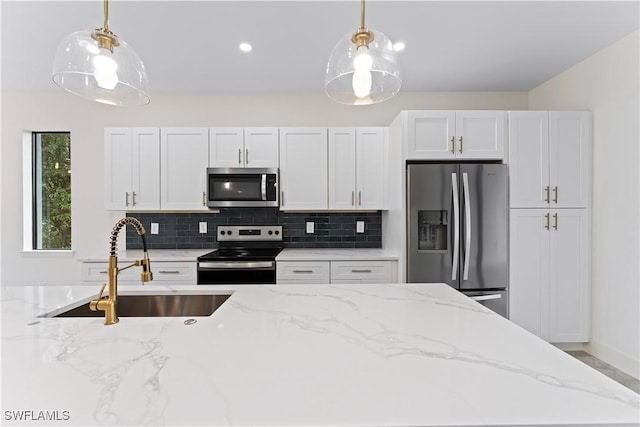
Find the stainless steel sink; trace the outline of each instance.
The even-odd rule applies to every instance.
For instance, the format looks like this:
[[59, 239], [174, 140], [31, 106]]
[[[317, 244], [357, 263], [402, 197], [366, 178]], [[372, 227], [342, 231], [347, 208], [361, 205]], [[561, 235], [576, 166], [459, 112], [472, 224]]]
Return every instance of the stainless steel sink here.
[[[231, 294], [171, 294], [167, 295], [118, 295], [117, 311], [118, 317], [152, 317], [209, 316], [229, 298]], [[105, 317], [104, 311], [91, 311], [88, 303], [82, 305], [53, 316], [54, 317]], [[42, 317], [53, 317], [48, 314]]]

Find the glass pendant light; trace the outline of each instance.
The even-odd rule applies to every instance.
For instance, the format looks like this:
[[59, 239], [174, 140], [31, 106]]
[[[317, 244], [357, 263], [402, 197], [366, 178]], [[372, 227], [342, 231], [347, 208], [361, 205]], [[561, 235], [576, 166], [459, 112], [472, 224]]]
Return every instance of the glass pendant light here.
[[137, 105], [147, 105], [150, 101], [147, 76], [144, 65], [137, 53], [125, 42], [108, 29], [108, 0], [104, 0], [104, 27], [91, 31], [87, 30], [71, 33], [62, 40], [57, 49], [53, 65], [52, 78], [55, 84], [74, 94], [88, 99], [107, 104], [120, 106]]
[[361, 24], [355, 33], [350, 33], [344, 36], [335, 46], [329, 59], [326, 72], [325, 90], [328, 96], [338, 102], [351, 105], [364, 105], [378, 103], [391, 98], [399, 92], [402, 82], [396, 53], [390, 40], [382, 33], [376, 30], [365, 28], [365, 1], [361, 0]]

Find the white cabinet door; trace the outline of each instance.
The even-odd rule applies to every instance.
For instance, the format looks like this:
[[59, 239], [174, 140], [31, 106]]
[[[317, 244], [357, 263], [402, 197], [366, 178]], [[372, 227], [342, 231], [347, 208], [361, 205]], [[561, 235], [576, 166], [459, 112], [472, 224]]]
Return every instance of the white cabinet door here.
[[458, 111], [456, 114], [456, 129], [455, 134], [457, 141], [455, 152], [456, 151], [456, 159], [504, 159], [505, 121], [505, 111]]
[[110, 210], [156, 210], [160, 208], [160, 141], [158, 128], [105, 128], [105, 209]]
[[236, 127], [224, 127], [220, 128], [209, 128], [209, 167], [216, 167], [229, 168], [238, 167], [243, 167], [244, 161], [244, 129]]
[[280, 128], [280, 158], [281, 210], [323, 210], [328, 208], [328, 192], [327, 169], [328, 152], [327, 145], [327, 128]]
[[385, 128], [375, 127], [365, 128], [329, 128], [329, 209], [344, 210], [362, 209], [367, 210], [377, 210], [384, 209], [386, 200], [385, 194], [387, 173], [385, 165], [386, 141], [386, 133]]
[[132, 185], [132, 128], [105, 128], [104, 135], [104, 172], [105, 176], [104, 187], [104, 196], [105, 208], [108, 210], [125, 210], [130, 208]]
[[549, 139], [550, 155], [549, 159], [550, 165], [549, 185], [551, 189], [551, 207], [584, 208], [589, 206], [589, 169], [590, 113], [583, 111], [551, 111], [549, 115], [549, 127], [550, 135]]
[[510, 320], [538, 336], [546, 339], [546, 317], [542, 312], [548, 310], [543, 302], [547, 298], [549, 275], [549, 234], [547, 228], [548, 209], [510, 209], [510, 247], [509, 316]]
[[455, 121], [456, 119], [454, 111], [409, 111], [407, 115], [407, 159], [455, 159]]
[[374, 127], [376, 128], [356, 128], [356, 158], [357, 208], [369, 210], [381, 210], [386, 208], [387, 169], [386, 156], [387, 137], [385, 128]]
[[549, 183], [549, 130], [548, 111], [517, 111], [509, 113], [509, 159], [510, 181], [510, 208], [536, 208], [549, 206], [547, 197], [551, 197], [547, 190]]
[[589, 338], [589, 240], [588, 209], [511, 209], [510, 216], [510, 319], [521, 326], [544, 339], [554, 343], [587, 342]]
[[588, 211], [584, 209], [559, 209], [550, 211], [550, 265], [549, 294], [547, 299], [549, 320], [548, 335], [548, 341], [557, 343], [576, 342], [589, 342], [589, 266]]
[[209, 167], [217, 167], [232, 168], [236, 167], [275, 168], [279, 167], [279, 141], [277, 128], [209, 128]]
[[171, 210], [206, 210], [206, 172], [209, 157], [208, 148], [208, 128], [161, 128], [161, 203], [162, 209]]
[[328, 164], [329, 170], [328, 195], [329, 199], [328, 204], [329, 209], [346, 210], [356, 209], [356, 133], [355, 128], [330, 128], [328, 135]]
[[244, 131], [244, 158], [246, 167], [259, 168], [279, 168], [279, 139], [278, 128], [268, 128], [246, 128]]
[[160, 132], [158, 128], [134, 128], [132, 131], [132, 181], [131, 210], [160, 210]]

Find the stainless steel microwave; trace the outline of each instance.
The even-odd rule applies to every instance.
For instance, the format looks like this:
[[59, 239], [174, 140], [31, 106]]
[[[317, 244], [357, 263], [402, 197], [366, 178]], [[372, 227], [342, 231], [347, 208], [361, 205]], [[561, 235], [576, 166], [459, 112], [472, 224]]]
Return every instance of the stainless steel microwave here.
[[211, 208], [230, 207], [279, 207], [278, 179], [279, 175], [277, 168], [207, 168], [207, 206]]

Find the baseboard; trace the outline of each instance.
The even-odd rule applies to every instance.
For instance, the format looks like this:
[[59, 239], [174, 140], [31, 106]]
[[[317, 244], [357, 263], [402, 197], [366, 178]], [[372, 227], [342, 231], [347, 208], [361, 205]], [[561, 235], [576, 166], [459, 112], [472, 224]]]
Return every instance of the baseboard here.
[[586, 348], [586, 343], [551, 343], [555, 346], [560, 349], [564, 351], [586, 351], [585, 346]]
[[605, 344], [592, 341], [584, 347], [584, 351], [611, 365], [620, 370], [637, 379], [640, 379], [640, 361]]

